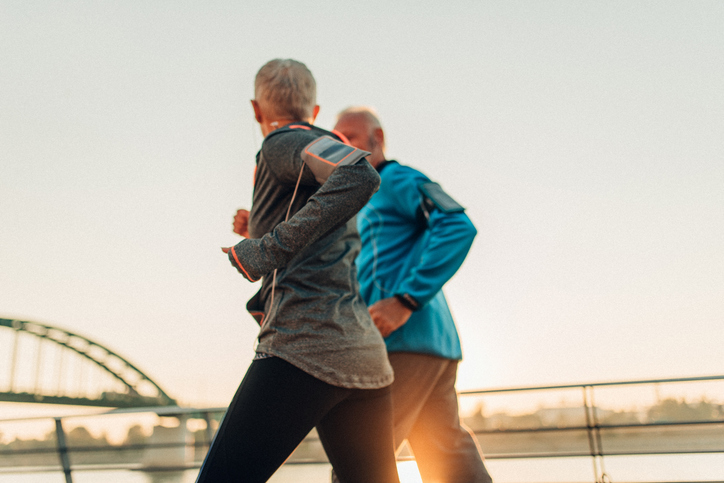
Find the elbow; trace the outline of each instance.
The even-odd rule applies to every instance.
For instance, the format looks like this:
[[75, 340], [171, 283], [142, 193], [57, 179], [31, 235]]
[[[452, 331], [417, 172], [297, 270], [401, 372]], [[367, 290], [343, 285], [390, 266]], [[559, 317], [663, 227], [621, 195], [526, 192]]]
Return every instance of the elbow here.
[[370, 186], [372, 193], [376, 192], [379, 188], [381, 184], [381, 178], [379, 174], [375, 169], [370, 166], [371, 170], [369, 172], [368, 178], [369, 178], [368, 182]]
[[478, 232], [475, 226], [472, 222], [467, 216], [463, 214], [462, 218], [463, 218], [460, 229], [463, 236], [467, 239], [472, 243]]
[[363, 176], [360, 176], [359, 182], [362, 188], [366, 195], [370, 198], [377, 192], [379, 188], [381, 183], [381, 179], [378, 173], [370, 166], [370, 169], [365, 171]]
[[365, 161], [353, 165], [339, 166], [332, 174], [325, 184], [330, 183], [333, 178], [335, 184], [353, 190], [360, 196], [367, 196], [368, 199], [378, 190], [381, 183], [381, 178], [374, 168]]
[[478, 232], [476, 228], [472, 223], [473, 222], [469, 222], [469, 227], [468, 232], [471, 239], [471, 240], [475, 238]]

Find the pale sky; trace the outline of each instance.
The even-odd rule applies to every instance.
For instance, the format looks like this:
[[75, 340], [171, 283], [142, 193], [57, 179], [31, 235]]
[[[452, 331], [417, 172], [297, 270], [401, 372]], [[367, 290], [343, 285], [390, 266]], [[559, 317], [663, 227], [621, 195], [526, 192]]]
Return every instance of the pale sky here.
[[463, 340], [464, 360], [459, 369], [458, 389], [724, 374], [724, 27], [724, 1], [615, 1], [301, 2], [189, 1], [57, 2], [0, 0], [0, 316], [54, 325], [98, 341], [128, 358], [182, 403], [226, 406], [251, 360], [257, 327], [244, 305], [259, 287], [243, 280], [218, 248], [238, 242], [230, 227], [235, 209], [250, 206], [254, 155], [262, 141], [249, 104], [255, 72], [272, 57], [291, 57], [306, 63], [317, 79], [320, 127], [332, 128], [336, 112], [352, 104], [371, 105], [379, 112], [388, 140], [388, 156], [423, 171], [465, 206], [479, 233], [467, 261], [445, 289]]

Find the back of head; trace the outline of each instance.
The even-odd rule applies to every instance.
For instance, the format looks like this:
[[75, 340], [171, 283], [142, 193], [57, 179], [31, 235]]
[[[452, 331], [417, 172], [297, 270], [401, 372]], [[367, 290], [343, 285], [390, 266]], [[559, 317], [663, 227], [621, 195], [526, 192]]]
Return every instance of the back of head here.
[[255, 97], [263, 106], [276, 116], [282, 119], [297, 121], [306, 120], [313, 117], [313, 111], [316, 104], [316, 82], [311, 72], [303, 63], [290, 59], [274, 59], [265, 64], [258, 72], [255, 79]]

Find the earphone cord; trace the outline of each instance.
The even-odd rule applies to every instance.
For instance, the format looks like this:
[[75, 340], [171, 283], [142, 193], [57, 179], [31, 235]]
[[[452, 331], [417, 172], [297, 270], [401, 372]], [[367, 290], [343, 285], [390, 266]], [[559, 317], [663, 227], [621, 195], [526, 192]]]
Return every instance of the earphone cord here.
[[[292, 205], [296, 197], [302, 176], [305, 165], [303, 162], [300, 171], [293, 194], [292, 198], [288, 207], [284, 222], [288, 221]], [[276, 282], [277, 269], [274, 269], [273, 275], [271, 297], [270, 312], [274, 311], [274, 298]], [[265, 318], [265, 322], [271, 318], [271, 314]]]

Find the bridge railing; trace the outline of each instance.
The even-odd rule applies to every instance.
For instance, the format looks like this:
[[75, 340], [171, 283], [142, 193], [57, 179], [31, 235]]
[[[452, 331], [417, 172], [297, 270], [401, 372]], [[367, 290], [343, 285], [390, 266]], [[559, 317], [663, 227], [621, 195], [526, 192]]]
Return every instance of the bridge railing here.
[[[476, 435], [489, 461], [556, 459], [589, 461], [587, 481], [608, 481], [607, 463], [620, 456], [724, 454], [724, 376], [491, 389], [460, 392], [461, 419]], [[0, 420], [0, 474], [63, 472], [66, 483], [71, 483], [75, 472], [107, 470], [126, 470], [147, 472], [192, 470], [199, 467], [226, 408], [195, 408], [165, 407], [115, 410], [92, 414]], [[326, 457], [314, 430], [288, 460], [287, 465], [327, 463]], [[691, 476], [699, 481], [716, 481], [724, 479], [724, 469], [719, 477]], [[627, 476], [625, 481], [656, 481], [645, 475]], [[401, 459], [411, 458], [409, 451], [403, 451]]]
[[[489, 460], [522, 459], [586, 458], [590, 461], [595, 482], [611, 481], [606, 462], [616, 462], [619, 478], [626, 473], [626, 481], [655, 481], [642, 470], [630, 470], [634, 463], [620, 464], [623, 456], [629, 462], [635, 457], [644, 457], [688, 455], [724, 455], [724, 376], [659, 379], [462, 391], [460, 397], [462, 405], [474, 408], [463, 420], [477, 437]], [[719, 481], [724, 479], [724, 465], [720, 472], [695, 470], [697, 481]], [[724, 457], [716, 461], [724, 464]]]

